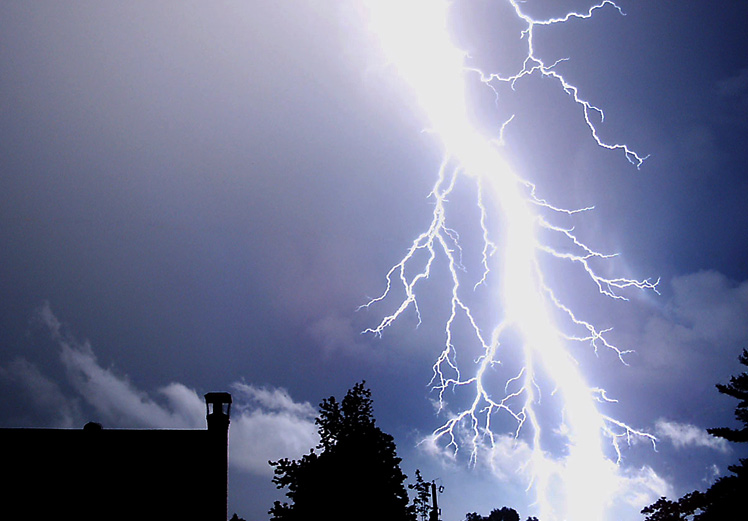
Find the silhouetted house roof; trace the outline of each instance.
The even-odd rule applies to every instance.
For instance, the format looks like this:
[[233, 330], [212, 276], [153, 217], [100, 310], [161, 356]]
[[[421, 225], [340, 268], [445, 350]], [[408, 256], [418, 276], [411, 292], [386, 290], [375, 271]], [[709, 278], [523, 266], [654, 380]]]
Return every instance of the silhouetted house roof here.
[[228, 393], [207, 393], [206, 398], [208, 428], [199, 430], [178, 430], [156, 429], [149, 430], [107, 429], [91, 422], [81, 429], [0, 429], [0, 439], [4, 455], [2, 463], [4, 482], [0, 489], [6, 515], [12, 510], [20, 510], [17, 519], [175, 520], [226, 521], [228, 486], [228, 432], [231, 397]]

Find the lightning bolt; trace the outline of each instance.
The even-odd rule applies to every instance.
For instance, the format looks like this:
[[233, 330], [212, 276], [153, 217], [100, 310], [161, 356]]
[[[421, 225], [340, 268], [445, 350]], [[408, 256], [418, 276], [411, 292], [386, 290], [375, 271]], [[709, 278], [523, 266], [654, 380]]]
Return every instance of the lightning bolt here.
[[[466, 76], [475, 75], [497, 95], [501, 84], [514, 88], [527, 76], [539, 75], [556, 83], [577, 107], [592, 137], [599, 146], [620, 153], [638, 169], [645, 159], [626, 145], [602, 141], [595, 126], [604, 121], [603, 111], [583, 98], [578, 90], [556, 70], [557, 63], [545, 64], [534, 47], [535, 32], [544, 27], [592, 17], [596, 11], [607, 8], [623, 13], [613, 1], [604, 0], [583, 11], [539, 21], [525, 14], [518, 0], [506, 0], [524, 26], [519, 35], [527, 53], [517, 73], [508, 76], [480, 71], [466, 66], [466, 54], [452, 43], [448, 23], [450, 3], [444, 0], [366, 0], [366, 6], [371, 29], [387, 59], [412, 90], [434, 136], [439, 139], [446, 153], [430, 195], [435, 205], [429, 227], [415, 239], [400, 261], [388, 270], [385, 291], [362, 306], [368, 308], [387, 300], [399, 286], [405, 295], [394, 311], [365, 332], [380, 335], [409, 309], [421, 319], [417, 291], [430, 276], [437, 258], [445, 259], [451, 279], [450, 313], [445, 325], [445, 345], [434, 363], [431, 383], [447, 421], [432, 433], [430, 440], [455, 455], [465, 445], [472, 464], [484, 450], [488, 455], [505, 435], [495, 425], [510, 422], [509, 436], [527, 447], [526, 465], [541, 519], [603, 520], [605, 508], [616, 488], [615, 469], [621, 458], [621, 445], [638, 436], [654, 442], [656, 438], [602, 413], [600, 404], [612, 402], [603, 389], [589, 388], [567, 346], [573, 342], [589, 343], [596, 352], [602, 348], [612, 351], [624, 364], [626, 353], [607, 340], [607, 332], [578, 316], [547, 283], [541, 264], [547, 259], [577, 267], [602, 296], [623, 300], [628, 289], [657, 291], [658, 281], [602, 276], [593, 266], [613, 256], [588, 247], [572, 230], [557, 223], [593, 208], [562, 209], [539, 196], [536, 186], [517, 175], [502, 156], [502, 141], [484, 136], [470, 120], [465, 89]], [[447, 221], [448, 198], [461, 177], [475, 182], [478, 225], [483, 240], [481, 277], [475, 285], [465, 288], [459, 236]], [[492, 277], [498, 277], [500, 287], [491, 289], [491, 301], [500, 304], [495, 326], [483, 328], [465, 297], [466, 291], [488, 286]], [[542, 416], [541, 403], [543, 385], [553, 388], [551, 395], [562, 405], [552, 435], [565, 441], [564, 458], [553, 457]], [[466, 365], [458, 355], [457, 322], [465, 323], [478, 348], [478, 356]], [[522, 365], [497, 387], [490, 378], [517, 345], [521, 353]], [[447, 391], [470, 389], [470, 403], [458, 412], [448, 411]], [[540, 237], [553, 237], [554, 246]], [[562, 327], [579, 333], [563, 333]]]

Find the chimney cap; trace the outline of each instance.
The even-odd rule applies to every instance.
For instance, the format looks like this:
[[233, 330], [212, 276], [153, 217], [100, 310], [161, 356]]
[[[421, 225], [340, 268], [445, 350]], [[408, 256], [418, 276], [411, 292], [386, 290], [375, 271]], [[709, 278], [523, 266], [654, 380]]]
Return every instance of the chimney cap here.
[[232, 399], [231, 394], [227, 392], [210, 392], [204, 395], [207, 404], [226, 404], [224, 403], [232, 404]]

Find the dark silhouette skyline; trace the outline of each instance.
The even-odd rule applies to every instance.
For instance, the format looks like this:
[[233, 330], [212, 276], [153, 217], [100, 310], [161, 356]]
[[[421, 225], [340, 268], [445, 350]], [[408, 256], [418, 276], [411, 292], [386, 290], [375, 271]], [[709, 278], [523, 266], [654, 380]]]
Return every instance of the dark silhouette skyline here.
[[226, 521], [228, 504], [228, 441], [231, 394], [222, 392], [205, 394], [207, 429], [108, 429], [98, 423], [89, 422], [81, 429], [47, 429], [13, 428], [0, 429], [0, 444], [4, 448], [3, 473], [6, 478], [2, 488], [3, 499], [20, 505], [19, 517], [27, 519], [123, 519], [198, 519], [208, 521]]

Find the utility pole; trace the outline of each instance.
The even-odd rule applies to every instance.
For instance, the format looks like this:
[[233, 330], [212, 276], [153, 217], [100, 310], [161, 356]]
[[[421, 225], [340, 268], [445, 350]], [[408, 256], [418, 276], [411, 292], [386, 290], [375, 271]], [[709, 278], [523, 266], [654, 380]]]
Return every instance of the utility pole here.
[[435, 482], [432, 481], [431, 486], [432, 503], [432, 507], [430, 516], [429, 521], [439, 521], [440, 513], [438, 506], [437, 495], [437, 490]]

